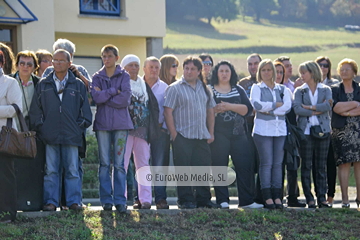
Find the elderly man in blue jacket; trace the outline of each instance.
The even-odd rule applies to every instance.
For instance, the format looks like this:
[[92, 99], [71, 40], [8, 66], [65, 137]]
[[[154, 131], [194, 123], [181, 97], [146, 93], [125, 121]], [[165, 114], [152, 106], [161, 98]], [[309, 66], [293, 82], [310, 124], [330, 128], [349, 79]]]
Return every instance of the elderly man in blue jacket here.
[[44, 178], [44, 211], [55, 211], [59, 205], [60, 193], [60, 182], [62, 167], [65, 172], [65, 185], [66, 205], [72, 210], [82, 210], [81, 201], [81, 181], [78, 170], [79, 158], [78, 151], [78, 147], [82, 145], [82, 135], [85, 129], [91, 125], [92, 121], [92, 114], [87, 97], [87, 93], [85, 85], [80, 79], [76, 78], [72, 72], [68, 70], [71, 65], [71, 55], [65, 50], [60, 49], [54, 52], [53, 59], [54, 71], [49, 75], [41, 80], [36, 87], [30, 110], [30, 119], [39, 136], [46, 143], [46, 170]]

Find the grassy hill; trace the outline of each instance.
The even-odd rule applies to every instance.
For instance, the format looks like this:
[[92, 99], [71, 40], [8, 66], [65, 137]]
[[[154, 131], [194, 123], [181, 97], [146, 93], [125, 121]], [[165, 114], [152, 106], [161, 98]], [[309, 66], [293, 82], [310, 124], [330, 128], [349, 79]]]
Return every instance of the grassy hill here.
[[[291, 57], [295, 70], [300, 63], [308, 60], [312, 60], [321, 55], [326, 55], [332, 60], [333, 64], [332, 73], [336, 74], [336, 67], [338, 62], [345, 57], [360, 61], [360, 32], [353, 32], [345, 31], [344, 28], [337, 28], [313, 24], [293, 23], [263, 20], [261, 23], [256, 23], [250, 18], [245, 18], [245, 21], [241, 18], [230, 22], [220, 23], [213, 21], [211, 25], [201, 21], [167, 22], [167, 34], [164, 40], [164, 51], [167, 53], [175, 53], [181, 60], [190, 54], [198, 54], [203, 52], [207, 52], [211, 54], [216, 62], [222, 59], [230, 60], [235, 66], [238, 72], [246, 75], [246, 57], [251, 53], [256, 52], [261, 54], [263, 58], [267, 58], [274, 59], [281, 55], [287, 55]], [[294, 75], [298, 72], [294, 70]]]

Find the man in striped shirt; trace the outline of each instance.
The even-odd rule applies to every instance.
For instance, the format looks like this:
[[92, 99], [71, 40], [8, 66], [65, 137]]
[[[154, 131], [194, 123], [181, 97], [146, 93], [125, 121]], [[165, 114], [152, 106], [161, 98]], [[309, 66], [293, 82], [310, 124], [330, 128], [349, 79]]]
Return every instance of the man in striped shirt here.
[[[174, 155], [174, 166], [210, 166], [211, 162], [211, 154], [209, 145], [214, 139], [214, 122], [215, 120], [213, 107], [215, 106], [215, 102], [211, 96], [209, 91], [204, 83], [204, 79], [202, 73], [202, 61], [197, 57], [188, 56], [184, 61], [183, 66], [184, 71], [182, 79], [171, 84], [167, 89], [165, 94], [164, 113], [167, 126], [171, 136]], [[211, 197], [209, 186], [195, 186], [196, 194], [195, 198], [191, 186], [177, 186], [178, 198], [178, 205], [180, 209], [200, 207], [215, 208], [220, 208], [219, 204], [215, 204], [210, 201]]]

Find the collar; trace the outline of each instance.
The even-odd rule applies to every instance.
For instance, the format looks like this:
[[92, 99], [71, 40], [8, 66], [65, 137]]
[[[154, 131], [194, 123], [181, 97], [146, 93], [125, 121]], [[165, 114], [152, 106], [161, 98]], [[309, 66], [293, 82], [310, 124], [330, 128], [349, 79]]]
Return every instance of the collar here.
[[[271, 89], [263, 82], [261, 82], [260, 85], [261, 88], [266, 88]], [[281, 89], [280, 85], [276, 83], [275, 82], [274, 90], [277, 89]]]
[[[317, 87], [317, 89], [320, 88], [324, 87], [324, 84], [322, 83], [317, 83], [316, 89]], [[305, 88], [310, 89], [307, 83], [304, 84], [300, 87], [303, 89], [307, 89]]]
[[[60, 78], [59, 80], [57, 77], [55, 71], [53, 73], [53, 79], [54, 81], [58, 81], [61, 82]], [[69, 77], [69, 73], [67, 72], [63, 80], [62, 81], [65, 81], [63, 82], [66, 83], [66, 81], [67, 81]]]
[[15, 73], [15, 77], [20, 83], [21, 81], [22, 86], [27, 87], [33, 84], [32, 76], [30, 74], [30, 76], [27, 83], [24, 83], [23, 80], [20, 79], [19, 72], [17, 72]]

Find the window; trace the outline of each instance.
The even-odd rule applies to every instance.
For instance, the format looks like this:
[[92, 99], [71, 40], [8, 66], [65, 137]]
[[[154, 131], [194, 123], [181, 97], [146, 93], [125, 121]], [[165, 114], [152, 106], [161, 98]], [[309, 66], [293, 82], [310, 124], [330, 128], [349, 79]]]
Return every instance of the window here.
[[121, 10], [120, 4], [120, 0], [80, 0], [80, 14], [93, 14], [97, 15], [114, 16], [120, 16]]

